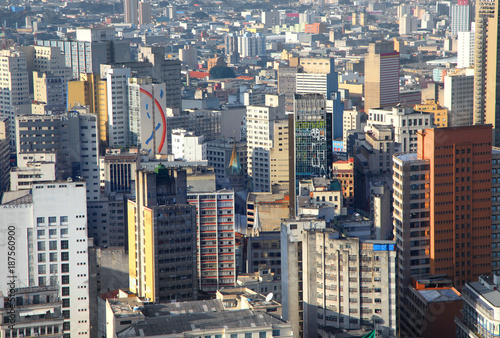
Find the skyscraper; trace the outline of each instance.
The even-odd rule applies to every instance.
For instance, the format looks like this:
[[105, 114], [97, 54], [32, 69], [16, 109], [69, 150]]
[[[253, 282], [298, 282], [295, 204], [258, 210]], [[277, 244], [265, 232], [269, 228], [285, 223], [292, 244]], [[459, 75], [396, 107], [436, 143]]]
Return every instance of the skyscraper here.
[[468, 3], [464, 5], [451, 5], [451, 33], [454, 37], [460, 32], [470, 31], [470, 26], [472, 19], [471, 7]]
[[375, 43], [370, 43], [368, 53], [365, 57], [365, 86], [364, 90], [365, 102], [365, 111], [368, 111], [369, 109], [393, 106], [399, 103], [399, 53], [394, 50], [394, 41], [380, 41]]
[[500, 120], [500, 105], [499, 107], [500, 91], [497, 86], [498, 68], [499, 60], [498, 61], [499, 36], [498, 32], [499, 16], [499, 1], [487, 1], [481, 0], [476, 2], [475, 41], [474, 80], [474, 124], [492, 124], [493, 128], [493, 142], [496, 147], [500, 144], [500, 128], [496, 127]]
[[138, 20], [140, 25], [146, 25], [151, 23], [151, 3], [148, 1], [143, 1], [145, 0], [138, 2]]
[[136, 25], [138, 24], [138, 0], [124, 0], [124, 22], [129, 24]]

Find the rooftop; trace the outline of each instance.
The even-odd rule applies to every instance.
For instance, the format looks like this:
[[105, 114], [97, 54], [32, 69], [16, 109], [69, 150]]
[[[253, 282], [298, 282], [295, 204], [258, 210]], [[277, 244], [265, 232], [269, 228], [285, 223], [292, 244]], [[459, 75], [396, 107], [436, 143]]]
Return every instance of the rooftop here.
[[4, 192], [1, 194], [0, 205], [16, 205], [29, 204], [33, 203], [32, 195], [30, 190], [20, 190], [16, 191], [10, 191]]
[[202, 301], [192, 301], [161, 304], [146, 305], [142, 310], [143, 314], [147, 317], [155, 317], [171, 315], [177, 315], [198, 313], [217, 312], [222, 311], [224, 308], [222, 302], [219, 300], [206, 300]]
[[453, 288], [449, 288], [445, 289], [432, 289], [416, 290], [428, 303], [435, 302], [442, 302], [457, 301], [461, 301], [461, 297], [459, 293]]
[[417, 153], [402, 153], [394, 155], [397, 157], [395, 158], [397, 158], [404, 162], [414, 161], [419, 160], [422, 160], [420, 159], [419, 159]]

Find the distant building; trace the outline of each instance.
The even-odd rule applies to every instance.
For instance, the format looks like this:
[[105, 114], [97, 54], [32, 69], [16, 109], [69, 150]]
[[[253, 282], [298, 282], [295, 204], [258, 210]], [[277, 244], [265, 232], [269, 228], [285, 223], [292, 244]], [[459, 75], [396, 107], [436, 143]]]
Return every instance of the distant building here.
[[434, 100], [426, 100], [425, 104], [418, 104], [414, 106], [414, 111], [428, 112], [434, 114], [433, 119], [434, 123], [437, 128], [444, 128], [449, 126], [448, 110], [440, 106], [439, 103]]
[[136, 0], [125, 0], [123, 4], [124, 6], [124, 22], [129, 24], [136, 25], [139, 23], [138, 20], [138, 1]]

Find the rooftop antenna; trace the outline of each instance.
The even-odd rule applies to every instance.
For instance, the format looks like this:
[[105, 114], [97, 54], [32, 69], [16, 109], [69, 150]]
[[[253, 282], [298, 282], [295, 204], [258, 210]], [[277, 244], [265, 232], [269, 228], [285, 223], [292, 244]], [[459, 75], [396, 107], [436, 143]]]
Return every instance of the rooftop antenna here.
[[269, 302], [273, 299], [274, 295], [271, 291], [266, 297], [265, 299], [267, 301], [265, 302]]

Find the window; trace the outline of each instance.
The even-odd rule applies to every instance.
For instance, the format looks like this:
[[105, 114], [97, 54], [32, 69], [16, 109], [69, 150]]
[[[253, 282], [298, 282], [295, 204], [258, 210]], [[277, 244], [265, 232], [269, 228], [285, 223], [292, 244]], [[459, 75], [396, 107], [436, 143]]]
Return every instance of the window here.
[[[70, 330], [70, 322], [64, 322], [63, 325], [63, 330], [66, 331]], [[69, 302], [69, 299], [68, 300]]]
[[49, 226], [52, 225], [56, 225], [56, 217], [49, 217]]
[[45, 251], [45, 242], [43, 241], [39, 241], [37, 244], [38, 251]]
[[57, 241], [49, 241], [49, 250], [57, 250]]
[[252, 338], [252, 333], [245, 333], [245, 338]]
[[58, 269], [56, 268], [58, 268], [57, 264], [50, 264], [50, 274], [55, 274], [59, 271], [57, 271]]
[[62, 240], [61, 243], [61, 248], [62, 250], [70, 248], [69, 247], [68, 240]]
[[273, 329], [272, 331], [272, 335], [273, 337], [280, 336], [280, 330], [278, 329]]
[[46, 274], [46, 265], [38, 265], [38, 274]]
[[44, 224], [45, 222], [45, 218], [43, 217], [37, 217], [37, 226], [40, 226]]
[[[132, 321], [130, 320], [123, 320], [125, 321], [120, 321], [120, 325], [125, 325], [132, 324]], [[208, 338], [206, 337], [210, 338], [210, 336], [205, 336], [205, 338]]]
[[39, 253], [38, 256], [38, 262], [45, 262], [46, 260], [46, 254], [44, 253]]
[[68, 233], [68, 229], [60, 229], [61, 238], [62, 237], [67, 237]]
[[69, 261], [69, 252], [61, 252], [61, 261]]
[[51, 256], [49, 258], [50, 262], [56, 262], [57, 260], [57, 253], [52, 253], [48, 254]]
[[266, 338], [266, 332], [259, 332], [259, 338]]
[[70, 294], [70, 288], [68, 287], [62, 287], [62, 296], [69, 296]]
[[70, 280], [69, 275], [63, 275], [62, 278], [62, 284], [64, 285], [68, 285]]
[[61, 264], [61, 271], [64, 273], [68, 273], [69, 271], [69, 264]]
[[67, 223], [68, 221], [68, 216], [61, 216], [60, 218], [60, 222], [63, 223]]
[[69, 319], [70, 317], [70, 310], [64, 310], [63, 309], [62, 314], [65, 319]]
[[38, 230], [37, 233], [37, 238], [39, 239], [45, 237], [45, 230]]
[[238, 338], [238, 334], [232, 334], [231, 333], [230, 338]]

